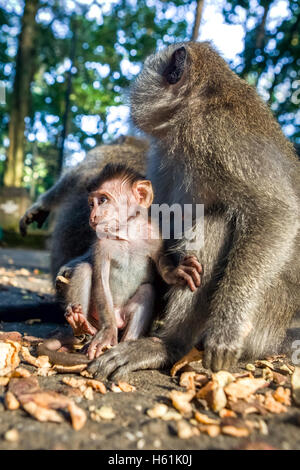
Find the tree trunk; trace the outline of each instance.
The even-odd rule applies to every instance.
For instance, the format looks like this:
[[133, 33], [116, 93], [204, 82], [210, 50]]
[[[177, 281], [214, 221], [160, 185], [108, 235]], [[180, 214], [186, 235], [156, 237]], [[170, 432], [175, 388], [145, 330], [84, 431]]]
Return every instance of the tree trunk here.
[[10, 186], [21, 187], [23, 172], [25, 117], [28, 115], [30, 95], [30, 87], [33, 77], [35, 61], [36, 39], [37, 28], [35, 18], [39, 4], [39, 0], [26, 0], [25, 3], [20, 35], [19, 39], [14, 82], [9, 128], [9, 138], [10, 142], [4, 178], [4, 182], [5, 186]]
[[63, 168], [64, 162], [64, 153], [65, 141], [68, 135], [69, 122], [70, 112], [70, 96], [72, 92], [72, 87], [73, 75], [72, 68], [74, 64], [76, 56], [77, 36], [77, 24], [76, 19], [73, 21], [71, 21], [71, 25], [73, 33], [72, 42], [71, 41], [70, 60], [71, 64], [67, 75], [67, 79], [65, 97], [65, 108], [63, 118], [63, 126], [60, 143], [58, 162], [58, 169], [57, 173], [60, 174]]
[[204, 0], [198, 0], [197, 3], [195, 17], [194, 23], [191, 40], [195, 41], [198, 39], [199, 35], [199, 30], [202, 17], [203, 10], [204, 4]]

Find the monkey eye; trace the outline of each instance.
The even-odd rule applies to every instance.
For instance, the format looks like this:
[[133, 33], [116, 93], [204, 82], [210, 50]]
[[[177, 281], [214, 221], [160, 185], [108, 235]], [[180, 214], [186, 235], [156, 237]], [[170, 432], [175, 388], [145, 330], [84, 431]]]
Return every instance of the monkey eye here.
[[98, 198], [98, 204], [103, 204], [108, 201], [108, 198], [104, 195], [102, 195], [102, 196]]

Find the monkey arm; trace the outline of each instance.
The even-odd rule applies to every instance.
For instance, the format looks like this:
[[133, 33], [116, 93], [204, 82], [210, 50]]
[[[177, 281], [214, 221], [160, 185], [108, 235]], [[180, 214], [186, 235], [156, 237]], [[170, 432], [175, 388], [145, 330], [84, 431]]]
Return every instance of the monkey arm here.
[[75, 268], [80, 264], [85, 263], [89, 264], [91, 266], [93, 265], [93, 261], [92, 246], [89, 250], [82, 255], [71, 260], [66, 264], [61, 267], [58, 272], [55, 282], [56, 288], [60, 289], [60, 277], [65, 277], [63, 278], [69, 279], [71, 278]]
[[73, 189], [77, 179], [78, 179], [78, 169], [72, 169], [59, 178], [55, 185], [39, 197], [35, 203], [28, 209], [20, 220], [19, 225], [20, 231], [23, 236], [25, 236], [27, 232], [27, 226], [36, 221], [40, 229], [53, 209], [54, 210], [69, 194]]
[[97, 253], [94, 257], [94, 267], [93, 278], [92, 297], [98, 313], [99, 321], [99, 330], [94, 336], [88, 349], [88, 355], [89, 359], [93, 359], [102, 353], [103, 348], [116, 345], [118, 340], [116, 320], [114, 312], [114, 305], [109, 283], [111, 261], [109, 257], [104, 255], [97, 256]]

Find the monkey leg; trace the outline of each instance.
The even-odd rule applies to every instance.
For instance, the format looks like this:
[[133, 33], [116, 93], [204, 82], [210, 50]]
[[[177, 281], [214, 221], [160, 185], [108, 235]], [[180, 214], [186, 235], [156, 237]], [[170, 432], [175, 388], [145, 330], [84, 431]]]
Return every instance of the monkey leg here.
[[253, 327], [246, 339], [243, 352], [243, 358], [247, 359], [263, 357], [268, 354], [285, 353], [289, 354], [292, 349], [291, 344], [294, 340], [293, 335], [288, 336], [287, 331], [293, 317], [300, 309], [299, 300], [299, 286], [288, 282], [283, 279], [279, 279], [266, 293], [254, 319], [253, 323]]
[[153, 316], [153, 312], [155, 293], [153, 286], [147, 283], [148, 284], [142, 284], [134, 295], [129, 301], [125, 307], [124, 312], [125, 317], [129, 319], [127, 326], [122, 335], [121, 341], [133, 340], [137, 339], [147, 332]]

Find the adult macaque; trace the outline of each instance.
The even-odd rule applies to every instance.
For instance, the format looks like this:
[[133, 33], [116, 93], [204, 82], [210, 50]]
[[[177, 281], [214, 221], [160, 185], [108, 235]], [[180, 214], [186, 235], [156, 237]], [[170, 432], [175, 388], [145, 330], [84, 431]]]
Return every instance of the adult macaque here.
[[[186, 257], [176, 268], [163, 253], [163, 244], [160, 236], [158, 224], [153, 222], [148, 212], [153, 199], [152, 183], [137, 172], [123, 165], [108, 164], [89, 184], [90, 227], [98, 234], [90, 253], [90, 257], [75, 267], [68, 285], [64, 288], [67, 307], [66, 318], [73, 329], [75, 336], [86, 334], [93, 336], [86, 352], [90, 360], [100, 355], [104, 348], [115, 346], [118, 342], [118, 331], [121, 330], [121, 341], [134, 340], [146, 333], [153, 320], [153, 310], [155, 295], [153, 284], [155, 264], [162, 277], [167, 283], [177, 285], [188, 285], [193, 293], [200, 284], [201, 265], [194, 256]], [[73, 358], [73, 364], [84, 363], [81, 356], [68, 356], [55, 351], [62, 344], [58, 341], [51, 339], [46, 341], [39, 351], [49, 356], [51, 361], [69, 365]]]
[[[172, 288], [166, 309], [164, 323], [158, 332], [156, 341], [149, 337], [120, 344], [89, 364], [89, 370], [95, 374], [116, 379], [135, 369], [158, 368], [170, 365], [196, 345], [204, 349], [204, 366], [213, 370], [227, 369], [242, 357], [257, 357], [277, 351], [281, 347], [290, 321], [300, 304], [299, 182], [299, 165], [292, 145], [285, 137], [271, 113], [253, 88], [235, 74], [209, 44], [188, 42], [173, 45], [149, 57], [131, 90], [131, 112], [134, 123], [153, 138], [147, 175], [154, 185], [155, 203], [204, 204], [204, 246], [199, 245], [196, 254], [203, 267], [201, 286], [193, 295], [188, 288]], [[186, 240], [176, 245], [179, 251], [187, 249]], [[193, 230], [197, 234], [197, 222]]]

